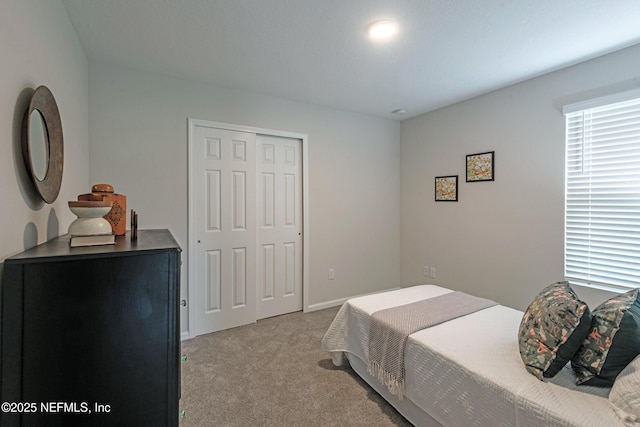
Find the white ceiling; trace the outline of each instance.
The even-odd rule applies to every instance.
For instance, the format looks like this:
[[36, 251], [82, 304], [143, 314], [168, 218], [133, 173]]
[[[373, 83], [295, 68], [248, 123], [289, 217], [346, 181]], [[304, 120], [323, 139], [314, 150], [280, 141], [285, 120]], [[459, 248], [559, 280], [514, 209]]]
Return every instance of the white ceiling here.
[[[640, 0], [232, 0], [62, 0], [89, 60], [118, 64], [126, 67], [377, 116], [404, 119], [629, 46], [640, 42]], [[391, 41], [374, 43], [366, 37], [365, 28], [371, 21], [391, 18], [399, 23], [399, 31]], [[397, 108], [406, 108], [407, 114], [400, 117], [389, 112]]]

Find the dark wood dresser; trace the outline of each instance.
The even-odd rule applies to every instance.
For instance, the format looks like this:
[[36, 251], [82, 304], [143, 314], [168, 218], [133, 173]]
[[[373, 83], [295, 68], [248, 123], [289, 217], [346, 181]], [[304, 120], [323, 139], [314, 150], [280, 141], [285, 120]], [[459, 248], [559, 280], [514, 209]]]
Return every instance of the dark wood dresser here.
[[116, 237], [116, 245], [69, 248], [69, 236], [63, 236], [5, 260], [1, 292], [1, 379], [0, 400], [3, 404], [0, 419], [0, 426], [177, 426], [179, 417], [180, 375], [179, 311], [181, 250], [169, 230], [140, 230], [136, 241], [130, 241], [129, 235]]

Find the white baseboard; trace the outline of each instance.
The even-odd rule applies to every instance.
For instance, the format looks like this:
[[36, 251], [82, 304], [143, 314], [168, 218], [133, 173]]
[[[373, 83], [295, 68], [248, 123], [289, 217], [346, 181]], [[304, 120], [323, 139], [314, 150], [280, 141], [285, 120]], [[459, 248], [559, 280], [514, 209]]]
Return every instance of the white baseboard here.
[[318, 303], [309, 305], [305, 312], [311, 312], [320, 310], [334, 307], [342, 305], [343, 303], [352, 298], [368, 295], [380, 293], [398, 289], [401, 287], [394, 287], [394, 288], [357, 295], [355, 295], [335, 300]]
[[[400, 289], [400, 287], [394, 287], [394, 288], [357, 295], [355, 295], [339, 299], [310, 305], [308, 307], [304, 312], [311, 312], [334, 307], [341, 305], [349, 299], [357, 297], [385, 292], [393, 290]], [[180, 340], [183, 341], [191, 338], [188, 331], [183, 331], [180, 336]]]

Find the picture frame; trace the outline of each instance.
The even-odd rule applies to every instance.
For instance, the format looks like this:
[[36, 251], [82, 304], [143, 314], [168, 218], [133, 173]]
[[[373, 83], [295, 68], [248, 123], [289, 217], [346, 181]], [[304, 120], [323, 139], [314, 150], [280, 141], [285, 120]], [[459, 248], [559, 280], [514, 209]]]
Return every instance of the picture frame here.
[[471, 182], [494, 181], [495, 177], [494, 170], [494, 162], [495, 152], [493, 151], [466, 155], [466, 182]]
[[448, 176], [441, 176], [435, 177], [435, 201], [439, 201], [458, 202], [458, 175], [450, 175]]

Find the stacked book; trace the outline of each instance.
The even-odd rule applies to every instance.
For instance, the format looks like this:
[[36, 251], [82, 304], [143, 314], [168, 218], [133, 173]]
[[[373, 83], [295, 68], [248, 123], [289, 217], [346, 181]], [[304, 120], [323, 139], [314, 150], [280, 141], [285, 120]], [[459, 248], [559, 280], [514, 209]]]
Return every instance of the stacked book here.
[[92, 246], [103, 245], [115, 244], [115, 235], [111, 234], [103, 234], [101, 235], [83, 235], [71, 236], [70, 241], [70, 247]]

